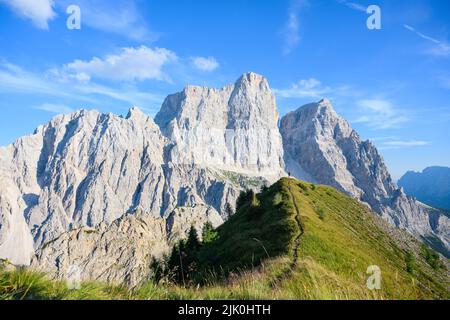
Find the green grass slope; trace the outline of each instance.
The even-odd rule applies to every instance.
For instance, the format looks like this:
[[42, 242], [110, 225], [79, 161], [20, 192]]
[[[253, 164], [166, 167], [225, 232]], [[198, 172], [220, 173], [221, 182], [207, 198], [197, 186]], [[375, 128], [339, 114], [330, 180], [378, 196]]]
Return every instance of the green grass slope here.
[[[209, 243], [202, 244], [197, 253], [198, 264], [195, 273], [208, 280], [198, 287], [196, 283], [175, 284], [163, 279], [158, 283], [151, 281], [134, 290], [91, 283], [83, 284], [80, 290], [68, 290], [63, 283], [47, 280], [45, 276], [24, 270], [0, 273], [0, 298], [7, 299], [183, 299], [450, 299], [448, 262], [405, 232], [391, 227], [363, 205], [330, 187], [307, 184], [294, 179], [284, 178], [261, 193], [242, 198], [237, 213], [218, 229], [216, 239]], [[377, 265], [381, 271], [381, 289], [369, 290], [366, 285], [368, 266]]]

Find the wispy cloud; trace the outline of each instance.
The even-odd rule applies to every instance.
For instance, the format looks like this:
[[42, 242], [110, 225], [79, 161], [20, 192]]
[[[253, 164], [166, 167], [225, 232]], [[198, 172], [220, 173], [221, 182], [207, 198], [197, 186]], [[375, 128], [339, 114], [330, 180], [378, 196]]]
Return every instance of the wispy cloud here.
[[427, 53], [432, 55], [435, 56], [441, 56], [446, 57], [450, 56], [450, 43], [445, 41], [439, 40], [437, 39], [420, 32], [413, 27], [409, 25], [405, 24], [404, 28], [412, 32], [423, 39], [428, 41], [434, 44], [432, 48], [427, 51]]
[[76, 79], [82, 82], [87, 82], [92, 78], [126, 81], [154, 79], [162, 81], [171, 82], [170, 78], [162, 69], [166, 64], [176, 61], [177, 57], [175, 53], [167, 49], [161, 48], [149, 48], [145, 46], [135, 48], [123, 48], [120, 53], [108, 55], [103, 58], [95, 57], [88, 61], [76, 60], [64, 66], [62, 70], [52, 70], [53, 75], [58, 75], [63, 78]]
[[288, 10], [288, 18], [283, 30], [284, 44], [283, 53], [287, 55], [291, 53], [299, 43], [301, 38], [299, 32], [300, 27], [299, 14], [301, 9], [309, 4], [307, 0], [291, 0]]
[[384, 146], [399, 147], [409, 147], [424, 146], [429, 144], [430, 143], [426, 141], [416, 140], [398, 140], [394, 141], [388, 141], [382, 144], [386, 145]]
[[349, 99], [359, 99], [365, 95], [364, 91], [351, 85], [340, 85], [332, 86], [324, 84], [316, 78], [312, 77], [307, 79], [303, 79], [298, 81], [287, 88], [282, 88], [272, 89], [278, 98], [289, 98], [287, 99], [304, 98], [318, 99], [327, 98], [330, 100]]
[[397, 136], [386, 136], [384, 137], [376, 137], [369, 139], [370, 141], [374, 142], [378, 145], [378, 149], [383, 150], [399, 149], [417, 147], [425, 146], [430, 144], [430, 142], [422, 140], [408, 140], [402, 139]]
[[204, 71], [210, 72], [215, 70], [219, 67], [219, 63], [217, 61], [214, 57], [207, 57], [209, 58], [201, 57], [192, 57], [191, 60], [194, 67], [199, 70]]
[[310, 78], [308, 79], [304, 79], [297, 82], [293, 84], [290, 88], [284, 89], [274, 89], [275, 94], [279, 97], [286, 98], [322, 98], [331, 91], [329, 87], [325, 86], [318, 80], [314, 78]]
[[54, 18], [56, 14], [53, 8], [54, 4], [54, 0], [0, 0], [0, 4], [2, 3], [8, 6], [14, 13], [23, 18], [28, 19], [38, 28], [43, 29], [48, 29], [48, 22]]
[[44, 76], [26, 71], [16, 65], [0, 62], [0, 93], [27, 95], [35, 97], [40, 97], [50, 98], [58, 100], [69, 100], [75, 103], [88, 103], [97, 107], [104, 105], [106, 98], [125, 103], [129, 106], [135, 105], [144, 107], [159, 105], [163, 101], [164, 97], [159, 95], [140, 91], [135, 88], [131, 85], [110, 87], [93, 82], [87, 83], [74, 81], [70, 83], [66, 82], [61, 82], [52, 77]]
[[345, 0], [336, 0], [337, 2], [346, 6], [354, 10], [366, 13], [367, 9], [367, 7], [365, 7], [362, 5], [358, 3]]
[[375, 129], [386, 129], [400, 127], [411, 120], [408, 114], [405, 110], [395, 108], [391, 102], [387, 100], [377, 99], [367, 99], [356, 102], [359, 109], [360, 116], [353, 121], [353, 123], [362, 123], [367, 125]]
[[58, 114], [65, 113], [69, 113], [73, 112], [73, 109], [67, 106], [59, 104], [54, 104], [47, 103], [34, 107], [35, 109], [49, 112]]
[[380, 150], [392, 150], [408, 148], [419, 147], [425, 146], [431, 144], [427, 141], [415, 140], [398, 140], [396, 141], [388, 141], [381, 143], [379, 147], [377, 148]]

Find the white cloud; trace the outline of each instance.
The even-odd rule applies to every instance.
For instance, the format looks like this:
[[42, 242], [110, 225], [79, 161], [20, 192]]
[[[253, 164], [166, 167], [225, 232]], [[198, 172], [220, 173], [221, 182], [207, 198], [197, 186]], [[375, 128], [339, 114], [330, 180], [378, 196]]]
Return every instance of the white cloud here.
[[414, 33], [423, 39], [424, 39], [434, 44], [432, 48], [427, 51], [428, 54], [435, 56], [441, 56], [446, 57], [450, 56], [450, 43], [440, 40], [434, 38], [424, 34], [418, 31], [413, 27], [409, 25], [405, 24], [404, 28]]
[[390, 101], [378, 99], [367, 99], [365, 100], [361, 100], [357, 102], [361, 116], [354, 120], [353, 123], [362, 123], [367, 125], [375, 129], [385, 129], [398, 127], [411, 120], [406, 111], [394, 108], [394, 107]]
[[330, 88], [322, 85], [320, 81], [314, 78], [305, 79], [301, 80], [294, 84], [290, 88], [284, 89], [274, 89], [275, 94], [280, 97], [285, 98], [323, 98], [325, 94], [330, 93]]
[[169, 63], [176, 61], [177, 57], [175, 53], [169, 50], [162, 48], [158, 48], [152, 49], [145, 46], [135, 48], [123, 48], [119, 54], [113, 55], [108, 55], [103, 59], [95, 57], [88, 61], [76, 60], [64, 66], [64, 70], [59, 72], [62, 77], [77, 79], [86, 82], [93, 78], [112, 80], [126, 80], [124, 81], [154, 79], [162, 81], [170, 82], [169, 76], [163, 72], [162, 67]]
[[383, 145], [387, 146], [396, 147], [407, 147], [424, 146], [429, 144], [430, 143], [426, 141], [416, 140], [397, 140], [393, 141], [388, 141], [383, 143]]
[[385, 137], [379, 137], [371, 138], [370, 140], [378, 145], [378, 149], [381, 150], [402, 149], [405, 148], [418, 147], [425, 146], [431, 144], [427, 141], [421, 140], [407, 140], [400, 138], [397, 136], [387, 136]]
[[[86, 83], [76, 81], [71, 83], [65, 82], [61, 82], [53, 77], [42, 77], [41, 75], [28, 72], [14, 65], [0, 62], [0, 93], [12, 94], [29, 95], [40, 98], [44, 97], [48, 100], [51, 98], [58, 101], [64, 100], [68, 100], [72, 103], [88, 103], [95, 107], [100, 107], [105, 105], [106, 99], [110, 99], [124, 103], [128, 106], [136, 105], [142, 108], [159, 107], [165, 96], [140, 91], [131, 86], [109, 87], [92, 82]], [[54, 104], [59, 106], [59, 103]]]
[[191, 58], [193, 66], [198, 69], [204, 71], [209, 71], [207, 72], [213, 71], [219, 67], [219, 64], [214, 57], [207, 57], [209, 58], [201, 57], [195, 57]]
[[58, 114], [65, 113], [69, 113], [73, 112], [73, 109], [65, 105], [55, 104], [46, 103], [35, 107], [34, 108], [36, 109], [49, 112]]
[[424, 146], [429, 145], [429, 142], [420, 140], [395, 140], [393, 141], [388, 141], [381, 143], [379, 147], [377, 148], [380, 150], [394, 150], [407, 148], [420, 147]]
[[284, 37], [284, 45], [283, 54], [290, 54], [292, 51], [299, 43], [301, 38], [299, 32], [300, 26], [299, 17], [299, 13], [301, 8], [308, 5], [308, 0], [291, 0], [288, 11], [288, 19], [284, 27], [283, 33]]
[[24, 18], [31, 20], [33, 24], [37, 27], [41, 29], [48, 29], [48, 21], [54, 18], [56, 14], [53, 9], [54, 4], [54, 0], [0, 0], [0, 3], [6, 4], [14, 12], [18, 15]]

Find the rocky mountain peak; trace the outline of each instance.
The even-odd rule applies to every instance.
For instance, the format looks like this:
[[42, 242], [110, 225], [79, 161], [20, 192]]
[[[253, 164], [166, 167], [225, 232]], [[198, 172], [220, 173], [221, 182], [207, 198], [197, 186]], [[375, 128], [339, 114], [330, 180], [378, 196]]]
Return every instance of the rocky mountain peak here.
[[175, 145], [170, 154], [173, 162], [186, 164], [191, 163], [254, 175], [271, 174], [275, 177], [280, 177], [283, 173], [283, 154], [281, 138], [278, 128], [278, 114], [274, 95], [270, 89], [268, 82], [265, 78], [254, 73], [247, 73], [240, 77], [233, 85], [229, 85], [219, 89], [191, 86], [186, 87], [182, 92], [169, 96], [164, 102], [160, 112], [156, 115], [155, 120], [163, 132]]
[[144, 118], [148, 117], [144, 112], [137, 107], [133, 107], [131, 108], [130, 108], [126, 117], [126, 119], [135, 119], [140, 117], [144, 117]]
[[265, 89], [269, 89], [269, 84], [267, 79], [263, 76], [253, 72], [249, 72], [244, 74], [236, 81], [235, 85], [236, 87], [243, 86], [258, 88], [261, 90]]
[[[382, 157], [374, 145], [369, 141], [362, 141], [357, 132], [353, 130], [348, 122], [337, 114], [328, 100], [323, 100], [317, 103], [308, 104], [282, 117], [280, 129], [283, 139], [287, 171], [299, 178], [322, 184], [333, 186], [366, 203], [375, 211], [397, 226], [406, 228], [416, 236], [427, 234], [434, 236], [435, 228], [430, 225], [427, 209], [413, 199], [408, 197], [394, 184]], [[448, 235], [438, 232], [441, 241], [448, 246]]]

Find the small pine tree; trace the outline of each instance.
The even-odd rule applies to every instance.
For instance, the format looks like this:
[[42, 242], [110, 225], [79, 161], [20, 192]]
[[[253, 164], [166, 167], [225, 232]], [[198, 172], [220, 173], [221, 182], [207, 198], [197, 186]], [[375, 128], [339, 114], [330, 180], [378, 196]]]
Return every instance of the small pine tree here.
[[213, 225], [209, 222], [207, 222], [204, 226], [202, 232], [202, 236], [203, 244], [207, 244], [211, 243], [217, 239], [218, 237], [218, 232], [214, 229]]
[[241, 191], [237, 199], [236, 206], [236, 208], [237, 210], [241, 208], [246, 204], [247, 200], [247, 191]]
[[422, 249], [424, 252], [425, 259], [428, 264], [434, 269], [436, 270], [440, 269], [444, 269], [446, 268], [444, 264], [441, 260], [439, 254], [437, 253], [433, 250], [429, 248], [425, 245], [424, 246], [423, 244]]
[[198, 250], [200, 248], [201, 244], [198, 238], [198, 235], [196, 229], [192, 226], [191, 226], [186, 243], [185, 249], [190, 253], [190, 252], [194, 252]]
[[173, 247], [172, 251], [167, 263], [167, 272], [170, 279], [176, 282], [185, 284], [190, 281], [197, 270], [198, 264], [198, 253], [201, 247], [201, 246], [196, 229], [192, 226], [189, 231], [187, 239], [181, 241]]

